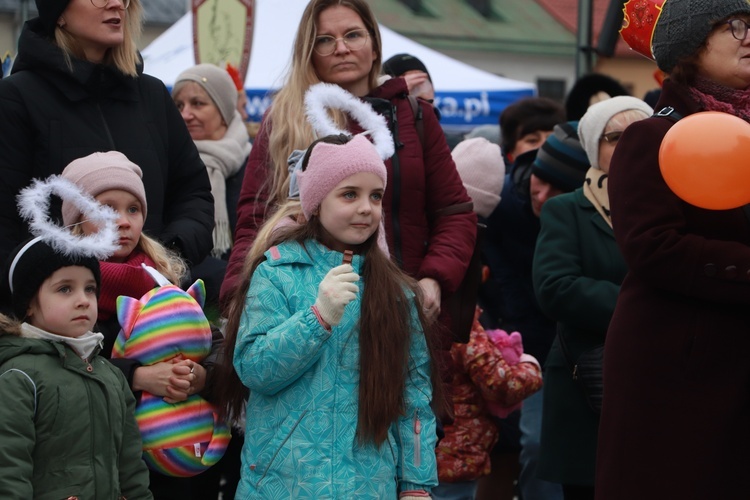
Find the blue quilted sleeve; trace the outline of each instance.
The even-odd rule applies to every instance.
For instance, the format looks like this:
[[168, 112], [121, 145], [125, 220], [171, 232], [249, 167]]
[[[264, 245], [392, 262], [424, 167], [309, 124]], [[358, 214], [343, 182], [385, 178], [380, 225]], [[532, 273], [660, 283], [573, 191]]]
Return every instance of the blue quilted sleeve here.
[[[310, 307], [313, 301], [292, 311], [289, 305], [289, 283], [284, 284], [280, 278], [278, 266], [274, 268], [261, 264], [254, 273], [240, 322], [233, 363], [241, 382], [252, 391], [264, 395], [273, 395], [292, 384], [318, 361], [325, 342], [332, 334], [320, 325]], [[297, 282], [294, 286], [307, 287], [311, 285]]]

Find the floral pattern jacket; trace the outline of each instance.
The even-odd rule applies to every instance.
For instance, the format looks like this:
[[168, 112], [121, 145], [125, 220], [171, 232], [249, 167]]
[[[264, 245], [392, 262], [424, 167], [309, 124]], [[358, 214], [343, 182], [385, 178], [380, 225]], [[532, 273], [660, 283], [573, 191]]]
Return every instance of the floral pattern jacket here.
[[512, 367], [504, 360], [501, 353], [488, 336], [478, 320], [480, 311], [478, 307], [469, 341], [465, 344], [454, 343], [451, 352], [455, 369], [450, 388], [453, 397], [454, 423], [445, 426], [445, 436], [436, 448], [439, 482], [457, 482], [474, 480], [490, 473], [490, 462], [489, 453], [499, 438], [499, 432], [486, 405], [486, 401], [493, 401], [505, 406], [515, 405], [542, 388], [542, 376], [539, 364], [522, 360]]

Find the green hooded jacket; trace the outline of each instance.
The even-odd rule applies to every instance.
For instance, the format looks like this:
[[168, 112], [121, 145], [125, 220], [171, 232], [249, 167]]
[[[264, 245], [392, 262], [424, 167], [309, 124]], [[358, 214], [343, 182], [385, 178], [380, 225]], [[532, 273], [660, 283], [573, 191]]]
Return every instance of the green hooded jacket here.
[[20, 337], [16, 332], [0, 332], [0, 454], [0, 499], [20, 499], [54, 500], [70, 497], [89, 500], [150, 499], [148, 471], [141, 457], [141, 438], [134, 416], [135, 400], [122, 373], [95, 352], [89, 363], [83, 360], [68, 346], [62, 343]]

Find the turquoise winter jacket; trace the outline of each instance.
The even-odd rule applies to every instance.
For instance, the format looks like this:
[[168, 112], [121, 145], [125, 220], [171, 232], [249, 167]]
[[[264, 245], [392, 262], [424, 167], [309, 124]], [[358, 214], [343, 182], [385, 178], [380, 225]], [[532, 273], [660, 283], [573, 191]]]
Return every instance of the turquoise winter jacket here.
[[[234, 358], [234, 365], [241, 380], [251, 391], [247, 407], [245, 444], [242, 453], [242, 476], [236, 498], [341, 498], [394, 499], [402, 490], [419, 489], [429, 490], [437, 484], [435, 418], [431, 408], [430, 360], [424, 336], [414, 311], [414, 324], [405, 394], [405, 414], [392, 425], [386, 442], [379, 447], [370, 444], [360, 445], [355, 437], [358, 415], [359, 350], [357, 323], [359, 316], [361, 294], [346, 307], [342, 321], [329, 332], [320, 325], [311, 309], [317, 296], [319, 284], [330, 269], [342, 263], [344, 254], [332, 251], [314, 241], [308, 241], [304, 247], [295, 242], [286, 242], [271, 249], [254, 273], [241, 320]], [[361, 274], [363, 259], [355, 254], [352, 264], [356, 272]]]

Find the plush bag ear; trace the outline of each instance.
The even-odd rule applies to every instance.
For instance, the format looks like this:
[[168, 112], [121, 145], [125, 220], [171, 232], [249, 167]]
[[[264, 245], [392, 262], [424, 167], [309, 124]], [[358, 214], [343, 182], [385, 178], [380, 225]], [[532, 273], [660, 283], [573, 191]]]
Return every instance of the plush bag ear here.
[[126, 354], [127, 343], [134, 329], [136, 323], [144, 305], [139, 300], [126, 296], [119, 296], [116, 301], [117, 305], [117, 317], [121, 327], [112, 349], [111, 358], [124, 358], [128, 357]]
[[126, 296], [118, 296], [116, 302], [117, 316], [121, 327], [125, 335], [125, 341], [129, 338], [134, 328], [138, 318], [143, 308], [144, 304], [137, 299]]
[[205, 303], [206, 295], [205, 285], [202, 279], [197, 279], [186, 291], [188, 295], [189, 295], [203, 308]]

